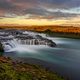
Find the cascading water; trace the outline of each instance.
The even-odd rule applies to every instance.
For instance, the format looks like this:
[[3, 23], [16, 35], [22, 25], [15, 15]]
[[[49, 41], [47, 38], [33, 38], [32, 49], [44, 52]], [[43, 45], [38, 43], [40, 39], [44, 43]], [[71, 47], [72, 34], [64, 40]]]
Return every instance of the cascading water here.
[[[47, 46], [54, 47], [55, 45], [55, 43], [54, 43], [50, 40], [47, 38], [46, 37], [46, 36], [42, 34], [42, 35], [38, 33], [33, 32], [23, 31], [22, 33], [18, 31], [14, 31], [13, 29], [14, 33], [10, 31], [5, 31], [5, 33], [0, 35], [0, 41], [2, 44], [5, 52], [15, 51], [19, 50], [17, 51], [26, 51], [30, 52], [31, 50], [35, 51], [34, 47], [35, 48], [38, 49], [36, 48], [41, 48], [42, 46], [47, 47], [45, 46], [49, 47]], [[19, 34], [16, 34], [17, 33]]]
[[16, 47], [17, 47], [18, 43], [14, 40], [9, 40], [11, 41], [3, 42], [2, 42], [4, 49], [5, 52], [7, 52]]

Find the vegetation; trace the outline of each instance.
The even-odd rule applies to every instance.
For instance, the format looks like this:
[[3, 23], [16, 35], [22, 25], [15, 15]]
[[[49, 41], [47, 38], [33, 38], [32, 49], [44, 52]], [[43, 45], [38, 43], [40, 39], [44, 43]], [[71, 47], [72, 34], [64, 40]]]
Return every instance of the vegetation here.
[[9, 25], [5, 26], [0, 26], [1, 29], [7, 29], [5, 28], [10, 29], [15, 29], [28, 30], [40, 32], [46, 33], [50, 35], [50, 36], [63, 37], [73, 38], [77, 38], [80, 39], [80, 27], [66, 26], [52, 25], [46, 26], [48, 25], [44, 26], [46, 25], [42, 26], [26, 26], [14, 25], [16, 26], [12, 25]]
[[69, 32], [71, 33], [63, 32], [55, 32], [48, 29], [44, 31], [37, 31], [40, 33], [44, 33], [48, 36], [53, 37], [62, 37], [67, 38], [71, 38], [74, 39], [72, 38], [76, 39], [80, 39], [80, 33], [75, 33]]
[[6, 25], [4, 26], [0, 26], [1, 29], [20, 29], [27, 30], [40, 31], [44, 31], [48, 29], [51, 31], [56, 32], [70, 33], [80, 33], [80, 27], [70, 26], [64, 26], [54, 25], [50, 25], [46, 26], [48, 25], [40, 26], [36, 26], [38, 25], [32, 26], [27, 26], [13, 25]]
[[40, 67], [41, 66], [27, 64], [18, 62], [13, 62], [10, 58], [0, 57], [0, 80], [64, 80], [62, 78], [51, 72], [50, 72], [45, 69]]

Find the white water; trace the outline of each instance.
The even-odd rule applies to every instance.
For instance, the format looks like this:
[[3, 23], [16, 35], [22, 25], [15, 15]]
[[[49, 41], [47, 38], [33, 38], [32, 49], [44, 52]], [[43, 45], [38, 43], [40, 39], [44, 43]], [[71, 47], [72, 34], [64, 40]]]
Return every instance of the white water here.
[[[25, 44], [22, 44], [22, 43], [19, 39], [18, 41], [15, 39], [13, 39], [13, 40], [5, 42], [2, 42], [2, 43], [4, 47], [4, 51], [7, 52], [14, 52], [15, 51], [20, 53], [21, 52], [28, 52], [33, 53], [33, 52], [37, 53], [38, 49], [48, 48], [48, 46], [46, 45], [33, 45], [35, 44], [30, 45], [25, 43], [25, 41], [23, 42]], [[35, 35], [39, 35], [43, 37], [48, 39], [48, 36], [47, 38], [45, 34], [41, 34], [32, 32], [25, 31], [25, 32], [22, 33], [24, 34], [28, 34], [35, 37]], [[11, 37], [12, 37], [12, 36], [11, 35]], [[13, 36], [13, 38], [14, 38], [14, 37]]]

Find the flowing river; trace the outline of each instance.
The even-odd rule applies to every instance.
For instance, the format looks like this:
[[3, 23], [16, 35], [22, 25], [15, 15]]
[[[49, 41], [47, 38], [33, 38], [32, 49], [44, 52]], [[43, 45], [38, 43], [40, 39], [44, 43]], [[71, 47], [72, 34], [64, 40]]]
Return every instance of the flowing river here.
[[[4, 55], [5, 56], [9, 56], [15, 59], [20, 58], [25, 59], [29, 59], [29, 58], [31, 59], [39, 60], [43, 61], [46, 66], [47, 66], [52, 70], [56, 72], [61, 75], [63, 75], [63, 76], [68, 78], [68, 80], [80, 80], [80, 40], [78, 39], [61, 38], [55, 37], [47, 37], [50, 39], [54, 41], [57, 45], [56, 47], [50, 48], [52, 47], [40, 46], [36, 46], [32, 45], [32, 46], [21, 45], [17, 45], [17, 47], [13, 49], [9, 52], [5, 52]], [[33, 61], [35, 60], [31, 60]], [[38, 63], [39, 65], [39, 62]]]

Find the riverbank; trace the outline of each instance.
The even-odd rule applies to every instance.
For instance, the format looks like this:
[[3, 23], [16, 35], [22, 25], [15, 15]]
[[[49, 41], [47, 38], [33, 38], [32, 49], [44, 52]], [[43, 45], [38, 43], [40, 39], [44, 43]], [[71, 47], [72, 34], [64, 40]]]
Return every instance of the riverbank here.
[[47, 70], [43, 68], [40, 67], [42, 66], [34, 65], [29, 64], [16, 61], [16, 62], [13, 61], [8, 57], [9, 58], [5, 57], [0, 57], [0, 80], [65, 80], [63, 79], [59, 76], [54, 73]]
[[52, 37], [56, 37], [67, 38], [76, 39], [80, 39], [80, 33], [73, 33], [69, 32], [71, 33], [63, 32], [55, 32], [48, 29], [44, 31], [37, 31], [37, 32], [46, 34], [47, 36]]
[[[52, 37], [57, 37], [70, 38], [75, 39], [73, 38], [78, 39], [80, 39], [80, 28], [78, 27], [64, 26], [0, 26], [0, 29], [3, 30], [8, 30], [6, 29], [11, 30], [21, 30], [26, 31], [24, 30], [28, 31], [32, 31], [35, 32], [44, 33]], [[24, 27], [25, 27], [25, 28], [24, 29]]]

